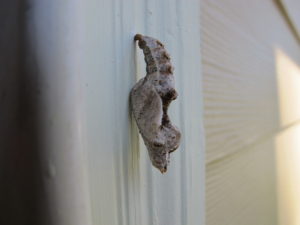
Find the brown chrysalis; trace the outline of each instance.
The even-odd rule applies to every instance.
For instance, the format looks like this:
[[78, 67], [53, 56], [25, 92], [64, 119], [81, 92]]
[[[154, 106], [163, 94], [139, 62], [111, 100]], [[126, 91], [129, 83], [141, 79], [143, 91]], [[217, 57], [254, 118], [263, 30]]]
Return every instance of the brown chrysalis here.
[[146, 68], [147, 75], [137, 82], [132, 89], [130, 94], [131, 106], [133, 113], [135, 119], [140, 133], [148, 150], [149, 156], [153, 165], [163, 173], [166, 172], [169, 163], [170, 153], [176, 150], [179, 146], [181, 134], [177, 127], [172, 124], [167, 113], [169, 105], [177, 96], [174, 83], [173, 68], [170, 62], [170, 57], [164, 48], [164, 44], [153, 38], [137, 34], [134, 38], [138, 43], [139, 47], [142, 49], [145, 56]]

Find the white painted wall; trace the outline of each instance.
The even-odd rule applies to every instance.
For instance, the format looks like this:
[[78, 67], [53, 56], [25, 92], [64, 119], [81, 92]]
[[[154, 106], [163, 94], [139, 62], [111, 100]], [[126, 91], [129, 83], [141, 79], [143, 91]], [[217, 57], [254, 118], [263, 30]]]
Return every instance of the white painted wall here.
[[[84, 67], [83, 74], [86, 104], [86, 140], [89, 163], [89, 174], [92, 209], [92, 217], [94, 224], [118, 224], [138, 225], [143, 224], [156, 225], [173, 224], [203, 224], [204, 218], [204, 168], [203, 163], [204, 157], [202, 119], [202, 101], [200, 55], [200, 14], [199, 1], [125, 1], [103, 1], [92, 0], [85, 3], [85, 30], [83, 62]], [[128, 102], [129, 91], [136, 81], [145, 75], [145, 66], [141, 52], [133, 41], [133, 36], [137, 33], [153, 36], [164, 43], [171, 56], [175, 71], [176, 87], [179, 92], [179, 98], [171, 106], [170, 112], [172, 120], [179, 126], [183, 134], [182, 145], [171, 157], [171, 164], [167, 174], [163, 175], [156, 169], [151, 166], [144, 143], [138, 134], [135, 125], [131, 120]]]
[[[20, 224], [25, 221], [31, 224], [80, 225], [125, 225], [204, 224], [204, 150], [202, 120], [202, 93], [200, 57], [200, 12], [199, 1], [132, 1], [69, 0], [65, 1], [51, 0], [32, 0], [15, 2], [19, 4], [21, 39], [20, 58], [15, 60], [21, 66], [20, 74], [24, 74], [25, 88], [23, 100], [30, 103], [30, 107], [23, 106], [27, 111], [23, 135], [29, 133], [32, 143], [27, 146], [34, 146], [36, 154], [36, 177], [30, 181], [40, 191], [36, 202], [32, 201], [33, 209], [29, 209], [32, 220], [19, 218], [17, 223], [7, 217], [6, 224]], [[180, 97], [171, 106], [170, 112], [172, 120], [181, 130], [183, 135], [181, 147], [172, 155], [168, 173], [163, 175], [156, 169], [151, 166], [145, 147], [130, 114], [128, 100], [129, 91], [137, 80], [145, 75], [145, 67], [141, 53], [134, 44], [133, 37], [136, 32], [155, 37], [164, 43], [171, 56], [175, 68], [176, 86]], [[41, 209], [41, 213], [36, 213], [36, 220], [34, 207]], [[21, 212], [26, 206], [19, 206]], [[24, 216], [28, 213], [19, 213]]]
[[[226, 0], [222, 1], [202, 1], [201, 10], [202, 51], [204, 98], [204, 111], [206, 138], [206, 218], [207, 225], [288, 225], [294, 225], [299, 224], [299, 156], [299, 97], [300, 79], [299, 81], [300, 49], [298, 39], [293, 32], [275, 1], [270, 0], [262, 1], [258, 0], [248, 1]], [[295, 12], [300, 12], [295, 0], [293, 6]]]

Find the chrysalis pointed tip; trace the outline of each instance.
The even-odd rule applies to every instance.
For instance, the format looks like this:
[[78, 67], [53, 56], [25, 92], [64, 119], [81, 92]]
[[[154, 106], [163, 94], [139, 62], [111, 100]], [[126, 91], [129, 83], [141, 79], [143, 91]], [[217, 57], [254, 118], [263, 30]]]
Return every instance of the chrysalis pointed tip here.
[[134, 40], [137, 41], [138, 40], [142, 40], [143, 36], [144, 35], [138, 34], [137, 33], [134, 37]]
[[162, 174], [166, 173], [167, 171], [167, 167], [163, 167], [165, 168], [161, 168], [159, 169]]

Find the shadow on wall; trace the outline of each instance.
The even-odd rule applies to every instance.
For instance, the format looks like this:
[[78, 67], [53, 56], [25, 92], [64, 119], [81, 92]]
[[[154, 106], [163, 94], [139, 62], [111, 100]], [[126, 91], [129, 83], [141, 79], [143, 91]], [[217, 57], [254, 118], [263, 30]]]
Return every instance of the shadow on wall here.
[[26, 54], [25, 43], [25, 32], [26, 1], [18, 0], [0, 1], [0, 19], [1, 23], [0, 52], [0, 62], [1, 66], [0, 77], [0, 177], [0, 207], [1, 213], [0, 220], [0, 224], [21, 225], [26, 225], [45, 224], [39, 219], [43, 218], [45, 221], [49, 221], [45, 213], [47, 210], [43, 191], [44, 189], [41, 175], [40, 158], [38, 151], [40, 143], [38, 141], [41, 134], [39, 128], [39, 114], [38, 110], [40, 102], [40, 93], [37, 76], [37, 72], [36, 68], [26, 66], [26, 61], [34, 59]]
[[300, 224], [300, 184], [299, 180], [300, 158], [299, 150], [300, 144], [300, 130], [299, 126], [300, 112], [300, 83], [298, 46], [284, 19], [278, 12], [277, 6], [271, 1], [258, 1], [238, 2], [229, 1], [202, 1], [202, 60], [203, 66], [206, 145], [206, 221], [208, 225], [225, 224], [241, 224], [246, 225], [261, 224], [296, 225]]

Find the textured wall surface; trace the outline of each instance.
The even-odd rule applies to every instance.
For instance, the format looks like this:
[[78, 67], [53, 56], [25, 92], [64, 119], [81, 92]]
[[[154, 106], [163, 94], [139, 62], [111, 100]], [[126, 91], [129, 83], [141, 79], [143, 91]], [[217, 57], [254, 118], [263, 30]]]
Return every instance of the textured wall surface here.
[[[125, 1], [121, 0], [109, 1], [90, 0], [86, 2], [83, 10], [85, 14], [85, 38], [83, 63], [85, 67], [83, 73], [86, 98], [86, 138], [89, 168], [89, 174], [93, 224], [114, 225], [141, 225], [185, 224], [194, 225], [203, 224], [204, 216], [204, 158], [202, 120], [202, 82], [200, 63], [200, 12], [199, 1], [191, 1], [187, 2], [179, 1]], [[151, 165], [147, 151], [141, 138], [138, 134], [135, 123], [131, 121], [131, 115], [128, 102], [129, 92], [135, 82], [146, 74], [144, 59], [141, 51], [132, 40], [136, 33], [148, 35], [158, 39], [164, 44], [171, 57], [171, 61], [175, 68], [175, 81], [179, 96], [170, 106], [170, 112], [171, 120], [181, 129], [183, 136], [181, 146], [171, 156], [171, 162], [167, 173], [163, 175]]]
[[[275, 225], [279, 220], [281, 224], [298, 224], [295, 212], [299, 209], [299, 205], [291, 203], [288, 198], [299, 198], [295, 190], [299, 185], [292, 180], [298, 175], [294, 161], [293, 168], [285, 169], [291, 161], [290, 152], [294, 152], [294, 159], [297, 155], [295, 151], [297, 145], [287, 145], [289, 139], [295, 142], [297, 122], [300, 117], [297, 94], [299, 84], [300, 47], [294, 35], [274, 1], [244, 1], [227, 0], [223, 1], [202, 1], [201, 10], [202, 52], [204, 99], [204, 109], [206, 141], [206, 213], [207, 225]], [[286, 156], [285, 161], [281, 161], [282, 155]], [[287, 129], [295, 127], [295, 132]], [[282, 210], [290, 205], [289, 210]]]
[[[22, 1], [2, 1], [0, 9], [1, 32], [0, 45], [1, 80], [0, 85], [0, 168], [0, 204], [3, 215], [0, 216], [0, 223], [12, 225], [67, 225], [142, 225], [182, 224], [197, 225], [204, 224], [204, 142], [202, 118], [202, 83], [200, 60], [200, 12], [199, 1], [132, 1], [68, 0], [64, 1], [52, 0], [26, 0]], [[135, 82], [146, 74], [142, 52], [132, 40], [137, 32], [155, 37], [164, 43], [171, 56], [175, 69], [176, 85], [179, 95], [178, 99], [170, 107], [170, 117], [183, 133], [181, 147], [172, 154], [168, 173], [163, 175], [151, 165], [147, 151], [132, 119], [129, 107], [129, 93]]]

